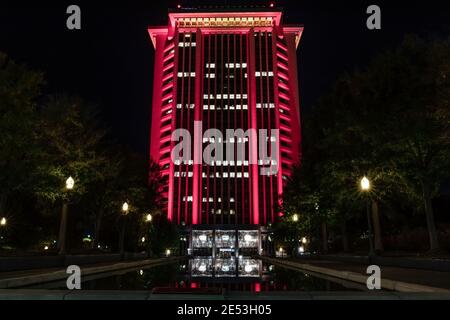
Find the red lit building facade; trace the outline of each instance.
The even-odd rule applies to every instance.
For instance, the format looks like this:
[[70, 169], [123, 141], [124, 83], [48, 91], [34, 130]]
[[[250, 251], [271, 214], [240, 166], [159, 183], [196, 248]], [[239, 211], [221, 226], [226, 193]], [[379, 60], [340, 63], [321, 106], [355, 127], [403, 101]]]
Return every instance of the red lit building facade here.
[[[233, 248], [256, 247], [262, 253], [261, 230], [278, 218], [285, 179], [290, 176], [292, 166], [300, 161], [300, 117], [296, 51], [303, 30], [302, 26], [286, 26], [282, 24], [282, 11], [275, 8], [231, 9], [181, 9], [169, 11], [169, 24], [163, 27], [150, 27], [148, 31], [155, 49], [155, 60], [150, 150], [150, 157], [160, 165], [169, 182], [163, 191], [168, 206], [164, 210], [170, 220], [185, 226], [190, 231], [189, 248], [218, 247], [220, 242]], [[265, 139], [269, 142], [276, 141], [276, 150], [268, 142], [266, 151], [277, 152], [276, 160], [258, 159], [257, 163], [248, 161], [251, 156], [255, 156], [265, 147], [257, 143], [251, 144], [246, 136], [235, 148], [242, 146], [245, 159], [213, 161], [194, 161], [195, 156], [201, 157], [204, 149], [218, 137], [208, 137], [207, 130], [213, 128], [224, 132], [228, 129], [267, 129], [269, 133]], [[185, 129], [194, 137], [196, 123], [201, 123], [201, 137], [190, 145], [192, 159], [174, 161], [170, 154], [177, 142], [172, 140], [172, 133], [177, 129]], [[276, 167], [275, 174], [260, 175], [260, 167], [268, 164]], [[270, 129], [278, 129], [279, 134], [276, 138], [270, 134]], [[196, 141], [200, 142], [200, 151], [194, 150]]]

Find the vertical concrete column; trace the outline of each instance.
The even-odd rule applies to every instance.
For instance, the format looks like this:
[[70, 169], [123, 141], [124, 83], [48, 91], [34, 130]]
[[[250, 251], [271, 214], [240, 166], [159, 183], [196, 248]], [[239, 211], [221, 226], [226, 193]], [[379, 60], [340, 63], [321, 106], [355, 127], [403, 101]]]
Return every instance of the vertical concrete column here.
[[[193, 145], [194, 153], [193, 176], [193, 181], [192, 224], [198, 224], [201, 213], [201, 180], [202, 152], [202, 131], [198, 126], [194, 126], [194, 147]], [[201, 121], [202, 111], [203, 76], [202, 72], [203, 68], [203, 63], [202, 34], [199, 27], [196, 32], [196, 46], [195, 69], [195, 74], [196, 78], [195, 80], [194, 121]]]
[[259, 176], [258, 167], [258, 140], [257, 134], [258, 132], [256, 102], [256, 91], [255, 68], [255, 47], [254, 32], [253, 28], [249, 31], [248, 38], [248, 92], [250, 127], [256, 135], [250, 137], [249, 145], [250, 147], [250, 160], [249, 165], [250, 169], [251, 187], [252, 213], [250, 220], [252, 224], [259, 225], [259, 193], [258, 174]]

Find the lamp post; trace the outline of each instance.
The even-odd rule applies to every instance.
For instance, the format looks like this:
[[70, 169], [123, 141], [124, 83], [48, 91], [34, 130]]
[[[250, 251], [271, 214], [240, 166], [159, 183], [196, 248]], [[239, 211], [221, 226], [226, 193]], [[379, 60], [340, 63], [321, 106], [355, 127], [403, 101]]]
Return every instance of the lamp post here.
[[364, 176], [361, 180], [360, 184], [362, 191], [366, 193], [367, 195], [367, 202], [366, 207], [368, 224], [368, 228], [369, 246], [369, 258], [373, 256], [374, 254], [373, 233], [372, 228], [372, 224], [370, 212], [370, 201], [369, 192], [371, 188], [371, 184], [368, 178]]
[[[147, 243], [147, 257], [150, 258], [151, 256], [151, 247], [150, 234], [152, 226], [150, 225], [149, 228], [148, 232], [149, 232]], [[146, 223], [151, 224], [153, 218], [151, 214], [150, 213], [145, 215], [145, 221]]]
[[129, 206], [127, 202], [124, 202], [122, 205], [122, 214], [123, 218], [119, 239], [119, 251], [121, 255], [121, 257], [124, 253], [125, 232], [126, 226], [126, 217], [128, 214], [129, 210]]
[[6, 228], [7, 220], [5, 217], [2, 217], [0, 220], [0, 243], [4, 242], [3, 241], [3, 237], [4, 237], [2, 229], [3, 231]]
[[[58, 246], [59, 250], [58, 254], [62, 255], [66, 253], [66, 235], [67, 231], [68, 209], [68, 201], [65, 199], [63, 199], [62, 212], [60, 225], [59, 236]], [[67, 192], [70, 192], [74, 187], [74, 180], [71, 176], [66, 180], [65, 184], [65, 188]]]
[[292, 217], [292, 221], [294, 222], [294, 231], [295, 229], [294, 238], [293, 255], [295, 258], [298, 254], [298, 228], [297, 223], [299, 219], [298, 214], [294, 214]]

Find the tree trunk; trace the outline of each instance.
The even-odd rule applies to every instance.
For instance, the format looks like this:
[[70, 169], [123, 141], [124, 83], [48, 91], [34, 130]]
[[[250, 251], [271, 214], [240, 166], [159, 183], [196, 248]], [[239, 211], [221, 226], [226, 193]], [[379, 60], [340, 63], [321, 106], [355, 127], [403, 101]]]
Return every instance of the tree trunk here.
[[344, 252], [348, 252], [350, 251], [349, 248], [348, 234], [347, 231], [346, 221], [343, 221], [342, 225], [341, 223], [342, 240], [343, 250]]
[[66, 242], [67, 230], [68, 210], [68, 203], [65, 201], [63, 201], [62, 211], [61, 218], [59, 236], [58, 243], [59, 255], [63, 255], [66, 254]]
[[[6, 193], [1, 193], [0, 196], [0, 219], [6, 218], [6, 207], [7, 197]], [[0, 224], [0, 248], [2, 244], [6, 242], [6, 237], [5, 226], [1, 226]]]
[[327, 224], [324, 222], [323, 221], [321, 225], [322, 235], [322, 249], [324, 254], [327, 254], [328, 252], [328, 239], [327, 228]]
[[382, 252], [384, 251], [381, 234], [381, 227], [378, 207], [378, 203], [376, 200], [372, 200], [372, 216], [374, 231], [374, 247], [376, 252]]
[[101, 227], [102, 220], [104, 212], [104, 208], [100, 208], [96, 218], [95, 230], [94, 235], [94, 239], [92, 243], [92, 248], [94, 249], [98, 247], [99, 242], [99, 238]]
[[2, 217], [6, 217], [6, 207], [7, 197], [6, 193], [1, 193], [0, 196], [0, 220]]
[[297, 229], [295, 235], [294, 239], [294, 243], [292, 255], [293, 257], [297, 257], [298, 256], [299, 240]]
[[123, 255], [125, 251], [125, 240], [126, 222], [126, 216], [122, 216], [122, 223], [119, 236], [119, 252], [123, 259]]
[[429, 186], [426, 183], [422, 182], [423, 195], [423, 199], [425, 207], [425, 210], [427, 225], [429, 235], [430, 245], [430, 251], [433, 251], [439, 249], [439, 245], [438, 236], [434, 219], [434, 214], [432, 206], [430, 190]]

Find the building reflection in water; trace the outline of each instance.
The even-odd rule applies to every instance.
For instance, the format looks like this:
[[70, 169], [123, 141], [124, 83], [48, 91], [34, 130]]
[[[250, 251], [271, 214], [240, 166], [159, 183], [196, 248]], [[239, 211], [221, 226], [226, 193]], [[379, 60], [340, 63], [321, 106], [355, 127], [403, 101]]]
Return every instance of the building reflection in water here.
[[240, 277], [244, 278], [253, 277], [261, 277], [262, 273], [262, 261], [253, 257], [257, 256], [260, 243], [258, 230], [193, 230], [192, 234], [190, 251], [192, 254], [189, 264], [190, 275], [193, 277], [204, 277], [225, 278]]
[[190, 260], [190, 275], [193, 277], [260, 277], [262, 274], [262, 264], [261, 260], [241, 256], [237, 259], [233, 257], [225, 258], [201, 257], [195, 257]]

